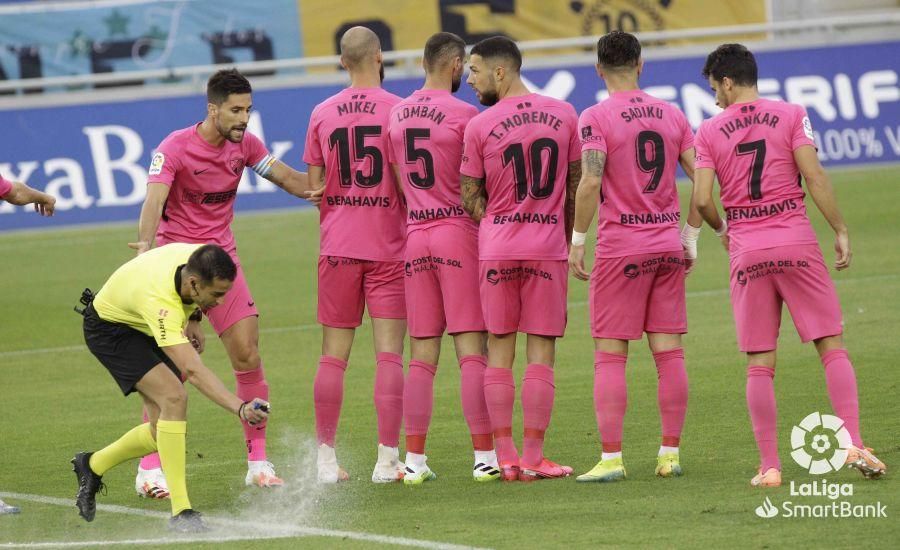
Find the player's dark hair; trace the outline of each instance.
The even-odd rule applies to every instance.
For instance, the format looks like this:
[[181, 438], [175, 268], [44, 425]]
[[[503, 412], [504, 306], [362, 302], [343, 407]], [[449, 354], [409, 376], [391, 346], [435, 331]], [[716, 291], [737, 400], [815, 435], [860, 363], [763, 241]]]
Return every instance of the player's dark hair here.
[[515, 42], [506, 37], [498, 36], [485, 39], [475, 44], [471, 51], [471, 54], [480, 56], [485, 59], [494, 58], [500, 58], [506, 60], [511, 64], [505, 68], [518, 72], [520, 71], [522, 63], [522, 56], [520, 51]]
[[431, 36], [426, 43], [423, 57], [426, 70], [430, 71], [445, 64], [455, 57], [465, 58], [465, 43], [458, 35], [447, 32], [440, 32]]
[[219, 246], [211, 244], [207, 244], [202, 246], [192, 253], [187, 262], [185, 269], [192, 274], [197, 275], [203, 284], [211, 284], [215, 278], [231, 281], [235, 281], [237, 270], [235, 263], [227, 252]]
[[250, 83], [236, 68], [221, 70], [215, 73], [209, 78], [207, 86], [207, 96], [208, 102], [216, 105], [220, 105], [226, 101], [229, 95], [234, 94], [247, 94], [253, 92]]
[[631, 69], [637, 67], [641, 56], [641, 44], [635, 36], [629, 33], [617, 30], [613, 30], [599, 39], [597, 43], [597, 51], [598, 63], [606, 69]]
[[744, 46], [740, 44], [722, 44], [708, 56], [702, 72], [703, 77], [708, 79], [711, 75], [715, 81], [721, 81], [726, 77], [730, 78], [738, 86], [757, 86], [758, 68], [753, 54]]

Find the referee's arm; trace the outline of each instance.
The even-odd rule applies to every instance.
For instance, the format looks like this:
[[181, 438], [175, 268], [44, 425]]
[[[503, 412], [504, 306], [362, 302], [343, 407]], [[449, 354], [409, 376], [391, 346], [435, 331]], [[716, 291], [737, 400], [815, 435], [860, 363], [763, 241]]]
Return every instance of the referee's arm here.
[[[183, 343], [161, 348], [169, 356], [185, 377], [187, 381], [193, 385], [205, 396], [220, 406], [236, 415], [240, 415], [243, 401], [225, 387], [221, 381], [210, 369], [205, 366], [196, 351], [190, 343]], [[259, 422], [265, 419], [267, 415], [263, 410], [245, 406], [244, 414], [247, 420], [252, 423]]]

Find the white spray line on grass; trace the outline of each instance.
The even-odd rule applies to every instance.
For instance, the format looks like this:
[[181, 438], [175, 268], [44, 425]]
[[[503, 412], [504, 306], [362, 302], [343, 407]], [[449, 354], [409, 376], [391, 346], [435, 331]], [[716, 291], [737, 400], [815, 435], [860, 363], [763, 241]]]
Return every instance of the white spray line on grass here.
[[[82, 345], [25, 349], [0, 352], [0, 359], [38, 354], [87, 351], [86, 347]], [[319, 329], [320, 324], [302, 324], [290, 326], [264, 328], [260, 329], [260, 334], [273, 334], [291, 332], [301, 332]], [[842, 285], [848, 283], [861, 283], [897, 279], [900, 274], [886, 274], [834, 280], [837, 285]], [[690, 291], [686, 293], [687, 298], [692, 298], [725, 295], [729, 294], [729, 289], [711, 289], [699, 291]], [[579, 307], [589, 304], [587, 300], [569, 302], [568, 307]], [[363, 324], [367, 323], [368, 319], [364, 319]]]
[[[225, 527], [236, 527], [252, 530], [261, 534], [240, 536], [210, 533], [206, 535], [172, 536], [150, 539], [48, 542], [0, 543], [0, 548], [44, 548], [102, 546], [136, 544], [144, 545], [179, 544], [194, 542], [220, 542], [254, 540], [266, 540], [313, 536], [346, 539], [375, 543], [421, 548], [429, 550], [482, 550], [475, 547], [424, 540], [360, 532], [243, 521], [204, 515], [207, 524]], [[40, 495], [0, 492], [0, 498], [5, 498], [68, 507], [74, 508], [73, 499], [65, 499]], [[98, 511], [154, 518], [166, 519], [170, 517], [168, 513], [114, 505], [98, 504]]]

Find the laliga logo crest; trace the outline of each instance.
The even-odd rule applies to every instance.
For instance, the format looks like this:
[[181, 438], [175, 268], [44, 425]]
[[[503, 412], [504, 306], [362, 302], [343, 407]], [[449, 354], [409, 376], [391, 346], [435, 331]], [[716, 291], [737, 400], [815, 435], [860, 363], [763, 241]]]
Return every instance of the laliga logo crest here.
[[848, 450], [852, 443], [851, 437], [842, 420], [835, 416], [814, 412], [806, 417], [797, 425], [793, 427], [791, 434], [791, 455], [797, 464], [806, 469], [812, 474], [819, 475], [837, 471], [844, 467], [848, 454]]

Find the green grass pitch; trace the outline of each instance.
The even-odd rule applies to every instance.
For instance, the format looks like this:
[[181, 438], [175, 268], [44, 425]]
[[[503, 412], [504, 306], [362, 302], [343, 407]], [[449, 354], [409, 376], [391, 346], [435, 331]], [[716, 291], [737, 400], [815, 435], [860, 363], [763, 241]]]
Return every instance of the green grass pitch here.
[[[854, 257], [850, 270], [834, 274], [844, 311], [847, 343], [858, 375], [863, 435], [889, 467], [886, 478], [868, 482], [851, 470], [824, 477], [853, 484], [853, 504], [886, 504], [888, 519], [758, 518], [753, 510], [768, 496], [777, 507], [787, 500], [805, 504], [828, 504], [827, 497], [792, 497], [789, 482], [819, 482], [790, 459], [790, 428], [812, 411], [830, 412], [822, 369], [812, 345], [802, 345], [785, 313], [776, 378], [779, 412], [779, 441], [786, 485], [766, 492], [748, 487], [758, 459], [744, 400], [745, 359], [737, 350], [727, 290], [727, 257], [710, 230], [703, 229], [698, 266], [688, 280], [690, 333], [684, 338], [691, 393], [682, 446], [683, 478], [666, 480], [653, 478], [659, 430], [655, 370], [645, 342], [632, 343], [628, 366], [629, 407], [625, 423], [626, 482], [578, 485], [571, 479], [524, 484], [473, 484], [469, 441], [459, 402], [458, 366], [447, 338], [435, 384], [435, 410], [426, 454], [439, 479], [420, 487], [374, 485], [368, 480], [375, 457], [375, 422], [372, 395], [374, 364], [370, 324], [359, 329], [346, 378], [345, 398], [338, 438], [338, 455], [353, 481], [336, 487], [319, 487], [314, 483], [312, 383], [320, 348], [320, 332], [315, 323], [318, 217], [310, 210], [238, 217], [234, 225], [242, 261], [261, 314], [261, 352], [270, 384], [274, 412], [269, 429], [269, 455], [291, 486], [275, 492], [244, 488], [245, 454], [238, 421], [190, 389], [187, 486], [194, 506], [209, 517], [230, 519], [229, 527], [218, 521], [209, 542], [185, 541], [183, 548], [213, 545], [213, 539], [234, 547], [370, 547], [374, 545], [413, 544], [436, 549], [434, 542], [497, 548], [632, 546], [679, 547], [776, 547], [845, 546], [860, 541], [873, 548], [897, 544], [900, 495], [897, 470], [900, 465], [897, 344], [900, 259], [897, 233], [900, 199], [895, 167], [833, 173], [836, 193], [850, 228]], [[97, 502], [125, 509], [100, 509], [93, 524], [81, 521], [72, 502], [77, 486], [68, 461], [77, 450], [96, 450], [139, 422], [140, 400], [123, 398], [108, 374], [83, 347], [79, 317], [71, 310], [85, 285], [98, 289], [108, 275], [133, 254], [125, 245], [135, 234], [134, 225], [0, 235], [0, 278], [4, 287], [0, 328], [0, 450], [0, 497], [24, 509], [18, 516], [0, 516], [0, 545], [141, 540], [149, 546], [174, 544], [164, 526], [168, 503], [138, 499], [132, 486], [136, 463], [124, 464], [105, 475], [108, 493]], [[570, 278], [568, 332], [558, 344], [556, 405], [546, 444], [546, 455], [583, 473], [598, 460], [599, 447], [592, 403], [593, 348], [588, 329], [587, 285]], [[204, 359], [232, 388], [234, 382], [222, 347], [206, 325], [208, 340]], [[830, 229], [807, 201], [829, 265], [834, 257]], [[520, 351], [515, 374], [520, 384], [524, 358]], [[514, 431], [520, 441], [521, 419], [518, 403]], [[269, 534], [270, 540], [235, 540]], [[255, 530], [249, 523], [267, 523]]]

